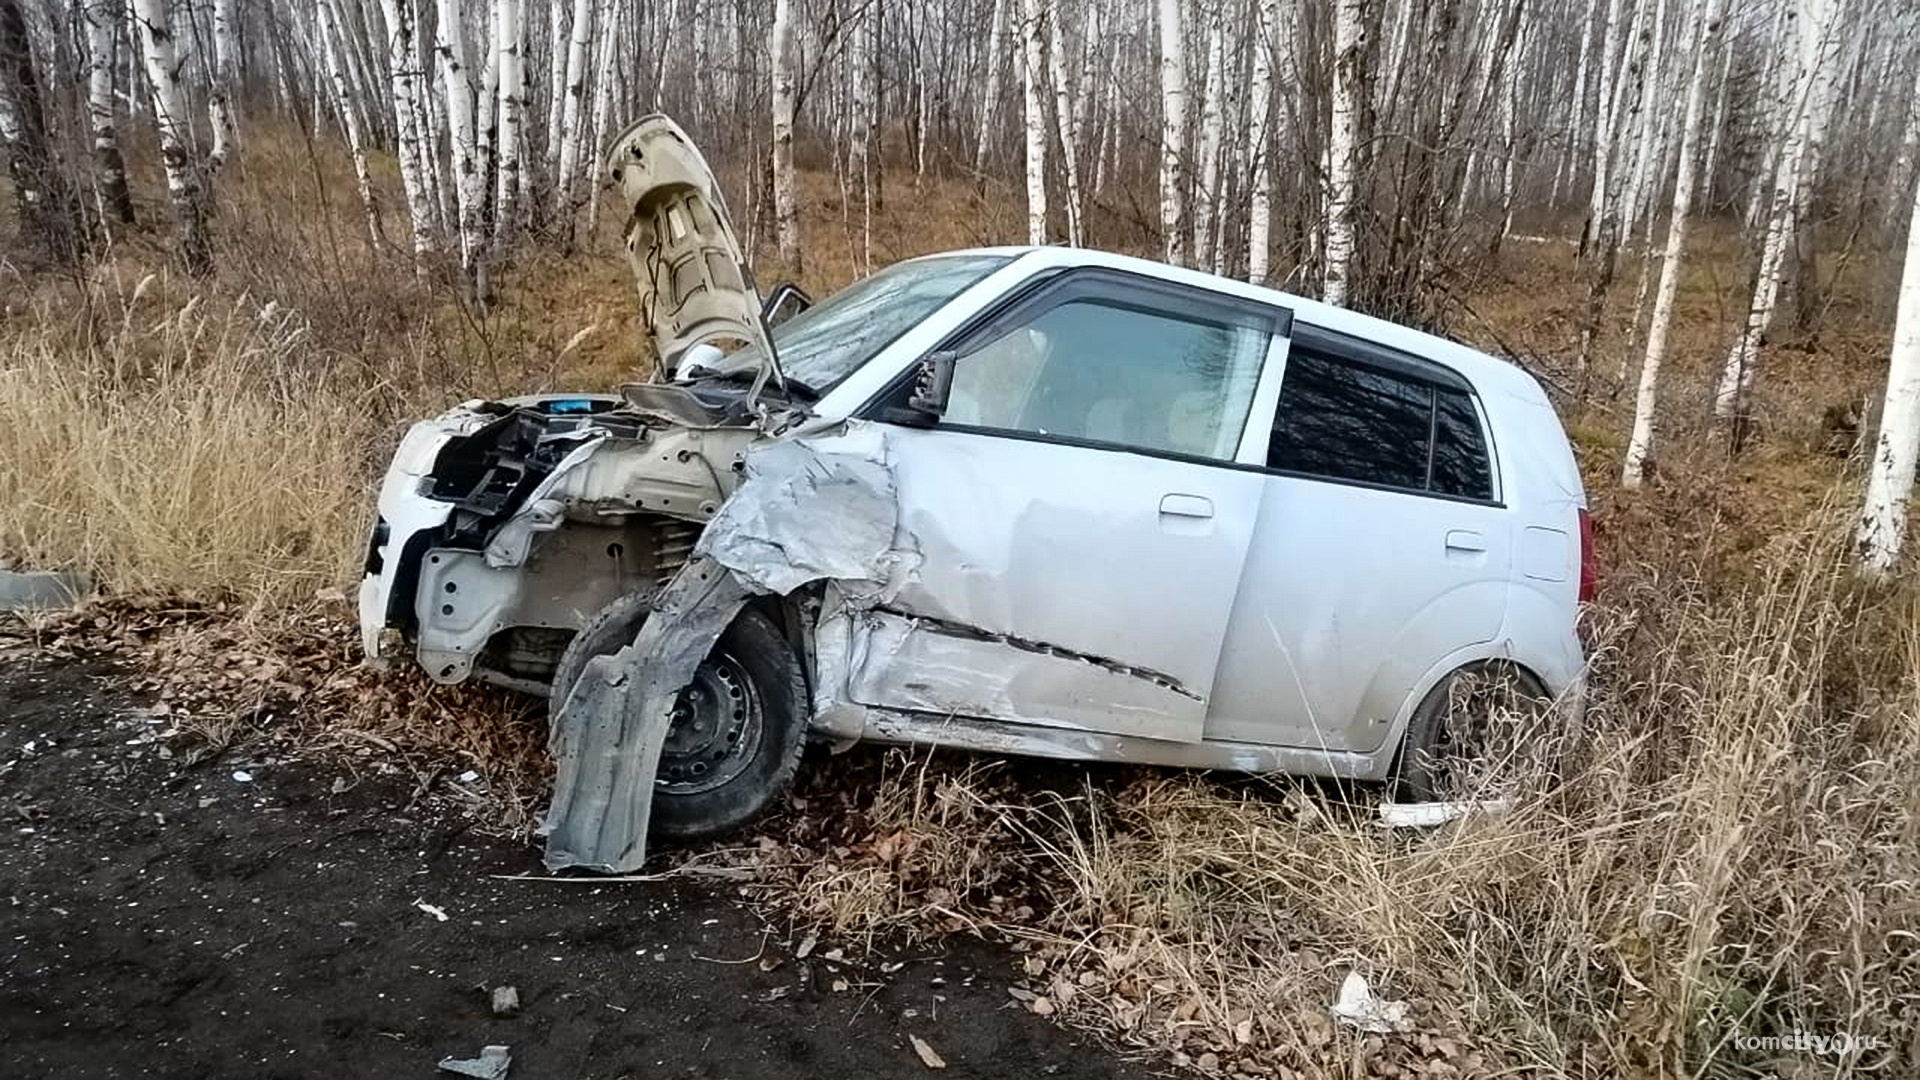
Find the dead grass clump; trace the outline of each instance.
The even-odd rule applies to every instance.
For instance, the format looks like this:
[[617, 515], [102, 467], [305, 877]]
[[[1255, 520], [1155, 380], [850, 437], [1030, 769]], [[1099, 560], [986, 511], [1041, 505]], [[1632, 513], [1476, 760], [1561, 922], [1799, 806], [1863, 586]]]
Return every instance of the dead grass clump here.
[[128, 591], [175, 589], [232, 594], [248, 606], [277, 607], [344, 578], [361, 530], [367, 461], [379, 436], [363, 394], [344, 386], [323, 365], [289, 362], [315, 349], [297, 312], [244, 297], [218, 307], [196, 296], [177, 304], [162, 302], [148, 278], [126, 296], [92, 348], [61, 349], [52, 334], [31, 332], [0, 338], [0, 407], [14, 420], [0, 429], [0, 553], [37, 565], [75, 567]]

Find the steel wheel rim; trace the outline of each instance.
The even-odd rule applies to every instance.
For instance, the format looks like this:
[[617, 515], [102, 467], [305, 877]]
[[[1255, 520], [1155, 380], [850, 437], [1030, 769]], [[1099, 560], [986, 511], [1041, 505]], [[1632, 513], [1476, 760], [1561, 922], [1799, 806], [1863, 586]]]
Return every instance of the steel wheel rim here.
[[691, 795], [715, 790], [740, 777], [756, 754], [764, 731], [764, 709], [758, 689], [739, 660], [729, 653], [719, 652], [700, 665], [693, 679], [676, 701], [656, 779], [657, 790], [676, 795]]

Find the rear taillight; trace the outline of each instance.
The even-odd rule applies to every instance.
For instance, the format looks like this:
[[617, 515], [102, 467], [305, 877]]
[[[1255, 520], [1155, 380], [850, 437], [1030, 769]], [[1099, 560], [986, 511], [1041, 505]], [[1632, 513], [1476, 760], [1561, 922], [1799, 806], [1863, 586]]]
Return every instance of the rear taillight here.
[[1578, 601], [1582, 603], [1591, 602], [1594, 598], [1597, 579], [1597, 570], [1592, 521], [1589, 512], [1583, 508], [1578, 511], [1580, 546], [1580, 569]]

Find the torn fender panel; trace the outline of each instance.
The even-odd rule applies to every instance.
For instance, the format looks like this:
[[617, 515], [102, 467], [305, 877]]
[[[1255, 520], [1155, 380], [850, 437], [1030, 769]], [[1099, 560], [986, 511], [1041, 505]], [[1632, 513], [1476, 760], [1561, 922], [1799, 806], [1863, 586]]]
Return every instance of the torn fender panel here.
[[593, 661], [553, 721], [549, 745], [557, 765], [554, 801], [545, 819], [548, 868], [578, 867], [609, 872], [626, 872], [642, 865], [655, 778], [675, 703], [711, 649], [752, 595], [788, 592], [812, 582], [829, 579], [837, 593], [879, 599], [914, 563], [910, 540], [898, 532], [891, 474], [884, 464], [884, 443], [880, 431], [856, 425], [843, 433], [758, 444], [746, 455], [745, 480], [710, 523], [689, 562], [663, 591], [632, 645]]
[[900, 527], [898, 501], [881, 428], [852, 421], [842, 433], [776, 440], [753, 447], [745, 457], [746, 480], [708, 525], [695, 551], [729, 568], [757, 592], [784, 595], [811, 581], [838, 581], [846, 591], [878, 601], [891, 596], [919, 564], [917, 545]]
[[750, 597], [742, 582], [711, 561], [696, 558], [661, 592], [633, 644], [589, 662], [565, 704], [551, 722], [549, 748], [556, 764], [554, 800], [542, 824], [548, 840], [544, 863], [551, 871], [574, 867], [612, 873], [632, 871], [643, 864], [655, 780], [675, 702], [713, 646]]

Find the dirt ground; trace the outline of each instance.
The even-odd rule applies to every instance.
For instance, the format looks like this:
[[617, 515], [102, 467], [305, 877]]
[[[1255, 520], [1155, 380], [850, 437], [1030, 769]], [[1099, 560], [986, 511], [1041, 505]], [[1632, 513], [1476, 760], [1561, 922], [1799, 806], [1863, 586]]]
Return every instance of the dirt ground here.
[[[191, 764], [153, 736], [164, 724], [140, 711], [115, 669], [97, 662], [52, 661], [0, 651], [0, 1035], [0, 1076], [430, 1077], [443, 1056], [473, 1057], [485, 1043], [511, 1046], [513, 1080], [549, 1077], [1133, 1077], [1145, 1071], [1020, 1009], [1007, 995], [1011, 957], [993, 945], [966, 943], [945, 952], [843, 960], [828, 941], [803, 960], [784, 927], [768, 927], [721, 882], [568, 883], [504, 880], [499, 876], [541, 872], [534, 847], [480, 835], [456, 813], [415, 797], [411, 780], [354, 775], [342, 768], [225, 753]], [[523, 1009], [508, 1019], [493, 1016], [488, 995], [503, 984], [517, 988]], [[920, 1037], [948, 1065], [934, 1074], [908, 1038]]]

